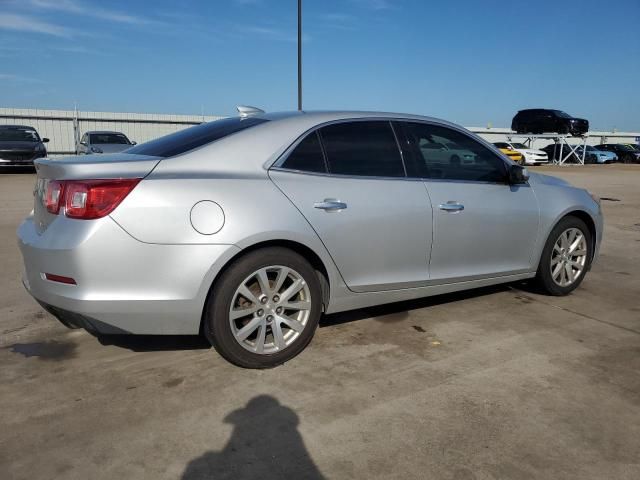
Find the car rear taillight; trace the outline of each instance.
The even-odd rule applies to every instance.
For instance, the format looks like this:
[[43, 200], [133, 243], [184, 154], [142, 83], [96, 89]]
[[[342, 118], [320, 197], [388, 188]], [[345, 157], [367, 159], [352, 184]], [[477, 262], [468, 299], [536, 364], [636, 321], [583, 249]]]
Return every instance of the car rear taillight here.
[[67, 181], [65, 187], [65, 214], [67, 217], [80, 219], [95, 219], [103, 217], [112, 212], [132, 190], [135, 186], [139, 183], [140, 179], [119, 179], [115, 180], [101, 180]]
[[136, 178], [134, 179], [94, 180], [80, 180], [50, 181], [48, 185], [45, 202], [47, 210], [51, 213], [58, 214], [60, 207], [64, 205], [64, 213], [66, 217], [77, 219], [95, 219], [103, 217], [112, 212], [142, 179]]
[[52, 180], [47, 182], [44, 203], [46, 208], [48, 212], [54, 214], [58, 214], [60, 207], [63, 202], [64, 184], [62, 181]]

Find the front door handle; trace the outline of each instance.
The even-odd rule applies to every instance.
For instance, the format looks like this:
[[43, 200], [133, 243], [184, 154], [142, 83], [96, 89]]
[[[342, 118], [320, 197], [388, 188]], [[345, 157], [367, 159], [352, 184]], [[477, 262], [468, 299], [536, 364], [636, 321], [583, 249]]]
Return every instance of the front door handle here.
[[347, 204], [338, 200], [328, 198], [321, 202], [314, 203], [314, 208], [321, 209], [329, 212], [332, 211], [338, 211], [343, 210], [347, 208]]
[[453, 201], [450, 201], [444, 204], [440, 204], [439, 207], [442, 210], [447, 212], [456, 213], [464, 210], [464, 205], [461, 204]]

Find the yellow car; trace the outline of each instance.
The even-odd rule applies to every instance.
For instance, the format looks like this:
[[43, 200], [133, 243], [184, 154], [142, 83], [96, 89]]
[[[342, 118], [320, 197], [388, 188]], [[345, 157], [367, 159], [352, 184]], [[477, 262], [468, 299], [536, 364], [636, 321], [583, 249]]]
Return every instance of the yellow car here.
[[502, 142], [492, 144], [497, 147], [500, 151], [506, 155], [513, 161], [519, 164], [524, 164], [524, 158], [522, 154], [516, 150], [510, 145]]

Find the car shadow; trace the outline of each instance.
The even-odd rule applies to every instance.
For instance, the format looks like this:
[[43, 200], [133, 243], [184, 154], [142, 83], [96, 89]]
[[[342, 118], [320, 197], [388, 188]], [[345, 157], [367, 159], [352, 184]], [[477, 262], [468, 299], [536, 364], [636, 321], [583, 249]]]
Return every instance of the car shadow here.
[[369, 318], [393, 318], [399, 314], [413, 310], [421, 309], [465, 300], [497, 293], [507, 291], [513, 288], [520, 288], [521, 284], [501, 284], [496, 285], [446, 294], [438, 295], [411, 300], [387, 304], [332, 314], [324, 315], [320, 322], [320, 327], [324, 328]]
[[209, 349], [211, 346], [204, 336], [192, 335], [133, 335], [121, 334], [109, 335], [95, 334], [100, 344], [106, 346], [115, 346], [137, 352], [171, 351]]
[[201, 455], [189, 461], [182, 475], [182, 480], [258, 479], [299, 479], [320, 480], [324, 478], [307, 450], [302, 437], [298, 430], [299, 417], [292, 409], [279, 403], [277, 399], [268, 395], [260, 395], [251, 399], [247, 405], [232, 412], [224, 418], [224, 422], [233, 425], [233, 430], [227, 444], [219, 451], [206, 451]]
[[[524, 282], [495, 285], [469, 290], [382, 305], [326, 315], [321, 318], [319, 327], [324, 328], [370, 318], [378, 318], [386, 321], [401, 320], [405, 317], [408, 311], [426, 308], [456, 302], [507, 291], [515, 289], [531, 293], [538, 293], [533, 285]], [[212, 347], [203, 335], [140, 335], [114, 334], [110, 335], [94, 334], [100, 343], [106, 346], [111, 345], [137, 352], [172, 351], [208, 349]]]
[[36, 172], [35, 167], [31, 166], [12, 166], [8, 167], [2, 167], [0, 170], [0, 174], [35, 174]]

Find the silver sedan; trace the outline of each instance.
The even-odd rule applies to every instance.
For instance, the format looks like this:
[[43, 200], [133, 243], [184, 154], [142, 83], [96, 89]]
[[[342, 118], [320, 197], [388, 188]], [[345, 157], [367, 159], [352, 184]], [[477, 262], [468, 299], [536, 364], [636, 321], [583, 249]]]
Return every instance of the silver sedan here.
[[[269, 114], [244, 107], [240, 116], [203, 124], [134, 147], [120, 154], [36, 161], [37, 177], [34, 211], [20, 226], [17, 234], [25, 265], [24, 285], [34, 298], [68, 327], [81, 327], [98, 334], [204, 334], [225, 359], [243, 367], [262, 368], [278, 365], [300, 353], [310, 341], [322, 314], [532, 278], [550, 295], [567, 295], [581, 283], [597, 255], [602, 238], [603, 222], [599, 201], [586, 191], [553, 177], [532, 173], [508, 160], [487, 142], [454, 124], [416, 115], [361, 112], [300, 112]], [[440, 144], [467, 155], [442, 155]]]

